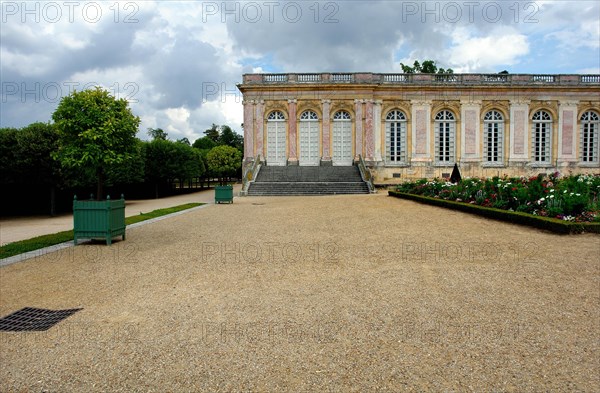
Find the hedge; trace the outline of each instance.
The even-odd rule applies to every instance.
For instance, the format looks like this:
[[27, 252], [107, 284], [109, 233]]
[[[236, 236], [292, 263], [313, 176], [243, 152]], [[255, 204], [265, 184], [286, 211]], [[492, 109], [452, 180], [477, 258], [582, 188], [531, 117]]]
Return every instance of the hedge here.
[[532, 215], [527, 213], [511, 211], [471, 204], [453, 201], [394, 191], [388, 191], [388, 195], [399, 198], [411, 200], [431, 205], [447, 208], [478, 215], [489, 218], [521, 225], [529, 226], [562, 234], [591, 233], [600, 233], [600, 223], [596, 222], [576, 222]]

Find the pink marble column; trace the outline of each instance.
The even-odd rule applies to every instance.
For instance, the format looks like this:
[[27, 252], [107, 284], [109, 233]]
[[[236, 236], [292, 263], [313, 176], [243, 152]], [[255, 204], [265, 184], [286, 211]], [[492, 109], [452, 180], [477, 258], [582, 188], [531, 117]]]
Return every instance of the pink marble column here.
[[263, 124], [264, 126], [264, 99], [256, 102], [255, 109], [255, 121], [256, 139], [255, 137], [256, 143], [256, 154], [261, 156], [261, 160], [265, 160], [265, 155], [263, 143], [264, 139]]
[[324, 161], [331, 161], [331, 152], [330, 123], [330, 108], [331, 100], [322, 100], [323, 121], [322, 124], [322, 150], [323, 148], [322, 159]]
[[288, 122], [289, 138], [288, 136], [289, 150], [289, 154], [288, 159], [291, 163], [295, 163], [298, 161], [297, 154], [297, 114], [296, 116], [297, 108], [297, 100], [291, 98], [288, 102], [288, 113], [289, 115]]
[[418, 155], [426, 155], [428, 151], [427, 148], [427, 110], [423, 109], [415, 109], [415, 116], [414, 139], [415, 153]]
[[464, 152], [464, 156], [475, 155], [477, 151], [476, 141], [477, 143], [477, 125], [476, 123], [478, 120], [477, 112], [475, 110], [467, 109], [464, 112], [464, 134], [465, 143]]
[[363, 100], [356, 99], [354, 100], [355, 104], [355, 133], [356, 131], [355, 140], [355, 160], [358, 160], [358, 156], [363, 154]]
[[374, 143], [375, 145], [374, 136], [373, 111], [373, 100], [367, 100], [366, 103], [365, 129], [365, 160], [370, 161], [374, 161]]
[[244, 161], [254, 159], [254, 134], [255, 130], [254, 123], [254, 100], [243, 100], [244, 114]]
[[573, 138], [574, 110], [564, 110], [562, 114], [562, 130], [561, 141], [562, 147], [561, 151], [562, 155], [567, 156], [573, 155]]
[[525, 136], [526, 128], [527, 116], [525, 110], [518, 110], [514, 112], [513, 120], [514, 118], [513, 136], [514, 134], [514, 154], [522, 155], [526, 153], [525, 149], [526, 135]]

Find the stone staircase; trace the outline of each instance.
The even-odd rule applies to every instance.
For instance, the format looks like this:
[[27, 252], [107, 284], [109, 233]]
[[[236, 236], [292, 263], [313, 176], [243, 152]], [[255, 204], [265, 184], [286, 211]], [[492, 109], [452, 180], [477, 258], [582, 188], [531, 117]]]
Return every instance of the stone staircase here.
[[250, 184], [247, 195], [255, 196], [298, 195], [326, 195], [349, 194], [369, 194], [368, 185], [362, 180], [358, 167], [354, 166], [317, 166], [313, 167], [299, 166], [284, 166], [280, 167], [263, 165], [260, 170], [255, 181]]

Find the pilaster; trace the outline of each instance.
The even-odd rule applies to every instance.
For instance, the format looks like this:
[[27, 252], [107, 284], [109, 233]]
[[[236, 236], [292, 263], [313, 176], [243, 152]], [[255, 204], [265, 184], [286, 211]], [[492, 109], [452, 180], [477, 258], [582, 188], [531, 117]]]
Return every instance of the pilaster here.
[[332, 160], [330, 151], [331, 153], [330, 120], [330, 114], [331, 100], [325, 99], [321, 100], [322, 104], [323, 119], [322, 124], [322, 162], [331, 163]]
[[432, 158], [430, 149], [431, 141], [431, 124], [430, 120], [431, 114], [431, 100], [419, 101], [411, 101], [412, 112], [411, 115], [412, 134], [411, 151], [412, 155], [411, 162], [430, 162]]
[[480, 148], [481, 144], [480, 119], [481, 115], [481, 101], [473, 100], [461, 101], [461, 116], [462, 120], [461, 124], [460, 149], [457, 153], [456, 160], [459, 161], [469, 162], [480, 161], [482, 157]]
[[254, 144], [255, 127], [254, 114], [254, 110], [255, 100], [243, 100], [244, 116], [244, 161], [251, 161], [255, 157]]
[[289, 149], [288, 160], [289, 164], [294, 165], [298, 165], [297, 148], [297, 114], [296, 116], [297, 108], [297, 99], [288, 99], [288, 131], [289, 129], [288, 142]]
[[577, 162], [577, 143], [578, 139], [577, 120], [577, 101], [559, 101], [558, 118], [558, 143], [557, 162], [559, 166], [560, 163]]
[[374, 154], [374, 159], [377, 163], [382, 161], [382, 139], [381, 118], [382, 106], [383, 100], [375, 100], [373, 108], [373, 117], [374, 139], [374, 143], [375, 147]]
[[264, 161], [266, 153], [264, 149], [264, 100], [256, 100], [255, 103], [255, 119], [256, 141], [256, 149], [255, 151], [257, 155], [260, 154]]
[[374, 161], [375, 151], [374, 128], [373, 120], [374, 118], [374, 100], [366, 100], [365, 128], [365, 161]]
[[358, 155], [363, 155], [363, 106], [364, 100], [358, 99], [354, 99], [355, 107], [355, 161], [359, 159]]
[[529, 100], [518, 100], [510, 100], [510, 125], [509, 162], [527, 162], [529, 159], [529, 142], [530, 138], [529, 125]]

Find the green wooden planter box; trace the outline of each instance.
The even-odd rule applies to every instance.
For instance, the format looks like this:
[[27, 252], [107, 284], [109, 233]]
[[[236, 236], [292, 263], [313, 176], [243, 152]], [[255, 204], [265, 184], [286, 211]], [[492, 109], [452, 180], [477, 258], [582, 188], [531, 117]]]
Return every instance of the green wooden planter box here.
[[83, 238], [93, 239], [94, 238], [104, 238], [109, 246], [112, 242], [112, 238], [116, 236], [121, 236], [124, 241], [126, 228], [125, 221], [125, 201], [123, 196], [117, 200], [110, 200], [110, 197], [103, 201], [87, 200], [77, 200], [76, 195], [73, 202], [74, 232], [74, 244], [77, 244], [78, 239]]
[[233, 186], [229, 185], [225, 186], [216, 186], [215, 189], [215, 203], [219, 203], [224, 202], [232, 203], [233, 201]]

